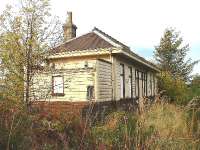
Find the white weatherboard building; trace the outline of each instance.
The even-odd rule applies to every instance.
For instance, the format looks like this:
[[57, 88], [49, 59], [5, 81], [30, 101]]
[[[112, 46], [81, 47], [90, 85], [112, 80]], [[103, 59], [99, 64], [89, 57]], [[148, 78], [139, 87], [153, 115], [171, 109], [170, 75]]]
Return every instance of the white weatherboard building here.
[[64, 31], [65, 42], [52, 50], [51, 54], [48, 58], [48, 65], [50, 69], [46, 69], [38, 71], [33, 80], [34, 83], [32, 89], [34, 98], [41, 101], [45, 100], [54, 101], [86, 102], [91, 101], [99, 102], [106, 101], [116, 101], [128, 99], [132, 99], [134, 100], [140, 97], [152, 97], [156, 94], [157, 88], [156, 84], [157, 82], [156, 75], [160, 70], [153, 64], [131, 51], [129, 47], [120, 42], [97, 28], [95, 28], [90, 32], [76, 38], [76, 27], [72, 22], [72, 13], [70, 12], [66, 23], [63, 27]]

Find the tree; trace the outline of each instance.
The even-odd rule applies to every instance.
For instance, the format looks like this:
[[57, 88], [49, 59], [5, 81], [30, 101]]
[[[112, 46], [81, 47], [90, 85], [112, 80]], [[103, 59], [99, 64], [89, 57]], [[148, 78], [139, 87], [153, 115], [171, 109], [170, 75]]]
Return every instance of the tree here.
[[4, 67], [6, 71], [5, 75], [5, 79], [7, 91], [7, 96], [13, 98], [20, 99], [23, 101], [25, 100], [26, 104], [28, 105], [30, 101], [30, 88], [32, 85], [32, 78], [35, 73], [35, 69], [39, 67], [43, 64], [45, 59], [48, 55], [48, 50], [53, 47], [62, 40], [62, 32], [60, 24], [56, 17], [51, 17], [50, 13], [50, 9], [49, 0], [20, 0], [19, 3], [19, 7], [14, 9], [12, 6], [7, 6], [6, 10], [2, 14], [0, 17], [0, 49], [2, 52], [0, 58]]
[[173, 78], [170, 72], [162, 72], [158, 77], [158, 87], [163, 93], [164, 94], [168, 97], [170, 102], [174, 102], [179, 104], [183, 104], [187, 103], [188, 97], [188, 91], [187, 86], [183, 80], [177, 77], [176, 79]]
[[200, 75], [199, 74], [195, 74], [197, 75], [194, 75], [191, 83], [192, 86], [199, 87], [200, 89]]
[[199, 62], [197, 61], [192, 62], [192, 60], [190, 59], [186, 60], [186, 56], [188, 51], [189, 51], [189, 46], [188, 44], [184, 46], [183, 45], [183, 40], [180, 36], [178, 32], [175, 32], [175, 30], [171, 28], [169, 28], [165, 30], [164, 35], [161, 39], [159, 45], [155, 47], [155, 50], [154, 55], [156, 60], [162, 71], [166, 71], [171, 73], [173, 78], [177, 78], [178, 77], [186, 81], [188, 80], [195, 64]]
[[190, 84], [189, 85], [190, 97], [192, 100], [193, 97], [200, 96], [200, 75], [199, 74], [195, 74], [197, 75], [194, 75]]

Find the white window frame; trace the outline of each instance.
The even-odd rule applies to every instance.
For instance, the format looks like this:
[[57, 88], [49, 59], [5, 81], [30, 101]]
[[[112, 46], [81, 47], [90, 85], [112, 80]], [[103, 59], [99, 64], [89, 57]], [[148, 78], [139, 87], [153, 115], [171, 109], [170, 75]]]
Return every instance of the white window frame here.
[[[56, 75], [58, 76], [52, 76], [52, 95], [55, 96], [64, 96], [64, 77], [60, 75]], [[58, 80], [56, 82], [56, 78], [60, 80]]]

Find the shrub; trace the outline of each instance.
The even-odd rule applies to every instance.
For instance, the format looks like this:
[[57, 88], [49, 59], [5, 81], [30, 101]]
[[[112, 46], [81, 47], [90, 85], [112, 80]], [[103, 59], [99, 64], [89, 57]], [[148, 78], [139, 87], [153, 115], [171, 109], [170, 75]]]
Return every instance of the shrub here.
[[154, 128], [152, 127], [147, 128], [143, 128], [143, 125], [137, 114], [121, 112], [114, 112], [107, 116], [105, 124], [97, 126], [92, 129], [93, 135], [96, 139], [98, 144], [96, 145], [102, 145], [102, 144], [109, 149], [125, 149], [140, 148], [144, 148], [146, 147], [148, 142], [153, 136], [154, 132]]
[[92, 128], [92, 133], [96, 140], [99, 147], [103, 145], [104, 148], [111, 149], [197, 149], [200, 145], [199, 141], [197, 137], [192, 137], [190, 131], [190, 124], [191, 118], [189, 118], [186, 110], [179, 106], [172, 104], [160, 103], [162, 104], [154, 104], [147, 110], [143, 114], [139, 115], [135, 113], [119, 112], [114, 112], [107, 116], [105, 124], [100, 124]]
[[16, 103], [8, 100], [9, 101], [4, 101], [0, 102], [0, 136], [0, 149], [25, 149], [29, 148], [30, 142], [31, 144], [30, 135], [30, 130], [29, 130], [31, 126], [31, 119], [23, 109], [22, 107], [18, 107], [20, 106]]
[[19, 104], [9, 101], [4, 101], [0, 102], [0, 149], [33, 149], [86, 149], [90, 150], [97, 149], [150, 149], [200, 149], [200, 144], [199, 140], [200, 134], [200, 113], [199, 108], [200, 100], [198, 96], [188, 104], [186, 108], [179, 107], [173, 104], [161, 103], [152, 104], [149, 108], [140, 114], [133, 112], [115, 111], [107, 115], [104, 121], [91, 126], [87, 119], [83, 120], [76, 115], [70, 117], [70, 119], [65, 115], [70, 115], [65, 113], [58, 115], [53, 113], [45, 112], [34, 114], [29, 113]]
[[184, 81], [180, 78], [178, 76], [174, 77], [168, 72], [162, 72], [159, 77], [158, 83], [158, 87], [160, 91], [164, 91], [164, 94], [169, 97], [170, 101], [170, 102], [174, 102], [178, 104], [187, 104], [188, 100], [188, 91], [187, 86]]
[[193, 136], [200, 137], [200, 97], [198, 96], [196, 97], [194, 97], [188, 104], [186, 108], [188, 116], [188, 124], [190, 127], [190, 131]]

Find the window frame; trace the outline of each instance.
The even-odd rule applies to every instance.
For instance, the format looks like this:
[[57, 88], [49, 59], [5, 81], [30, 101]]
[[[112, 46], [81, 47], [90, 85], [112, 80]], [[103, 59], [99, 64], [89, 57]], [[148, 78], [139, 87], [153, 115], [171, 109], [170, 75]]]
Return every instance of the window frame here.
[[94, 100], [95, 98], [95, 93], [94, 86], [92, 85], [88, 85], [87, 88], [87, 100]]
[[131, 98], [133, 98], [133, 74], [132, 70], [133, 70], [131, 66], [127, 67], [129, 68], [129, 79], [131, 83], [130, 84], [131, 87], [130, 88], [131, 92], [130, 90], [131, 94]]
[[152, 78], [152, 74], [150, 72], [150, 96], [154, 95], [153, 94], [153, 84], [152, 81], [153, 83]]
[[[120, 99], [125, 99], [125, 68], [124, 64], [121, 64], [120, 62], [120, 87], [121, 85], [121, 76], [123, 80], [122, 79], [123, 83], [122, 82], [123, 85], [123, 97], [121, 94], [121, 87], [120, 90]], [[121, 70], [121, 66], [122, 68], [122, 73]]]
[[[52, 96], [64, 96], [64, 76], [60, 75], [56, 75], [52, 76]], [[63, 88], [62, 93], [55, 93], [54, 90], [54, 78], [56, 78], [57, 77], [62, 77]]]
[[140, 87], [139, 82], [139, 80], [140, 76], [139, 78], [140, 73], [139, 75], [139, 70], [137, 69], [135, 69], [135, 97], [138, 98], [140, 94], [139, 85]]

